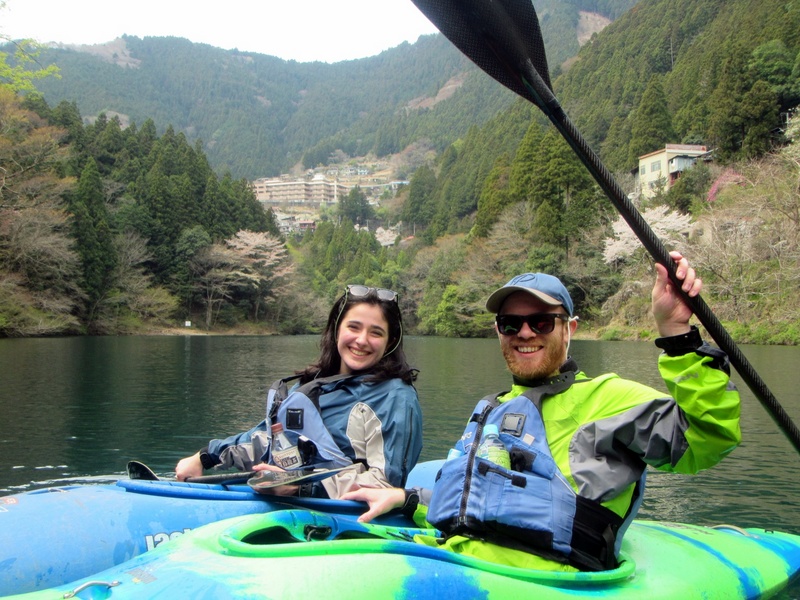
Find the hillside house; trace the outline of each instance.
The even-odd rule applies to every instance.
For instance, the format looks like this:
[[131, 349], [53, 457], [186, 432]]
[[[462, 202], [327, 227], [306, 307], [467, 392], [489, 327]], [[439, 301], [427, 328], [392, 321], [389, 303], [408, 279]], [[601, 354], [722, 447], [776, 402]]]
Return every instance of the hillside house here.
[[659, 189], [666, 191], [673, 185], [683, 171], [693, 166], [699, 158], [707, 157], [709, 153], [707, 146], [683, 144], [666, 144], [664, 148], [639, 157], [639, 165], [634, 174], [636, 194], [643, 199], [651, 198], [656, 195]]

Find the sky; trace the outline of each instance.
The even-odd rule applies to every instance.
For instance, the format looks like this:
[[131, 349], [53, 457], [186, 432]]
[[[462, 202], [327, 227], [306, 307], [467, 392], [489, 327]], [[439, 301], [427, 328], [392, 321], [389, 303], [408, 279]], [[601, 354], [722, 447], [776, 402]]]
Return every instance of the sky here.
[[32, 38], [41, 43], [56, 42], [67, 44], [96, 44], [110, 41], [124, 34], [140, 37], [151, 36], [175, 36], [225, 49], [255, 52], [301, 62], [320, 61], [329, 63], [372, 56], [407, 41], [413, 43], [424, 34], [438, 31], [410, 0], [32, 0], [5, 0], [5, 7], [0, 9], [0, 35], [10, 39]]

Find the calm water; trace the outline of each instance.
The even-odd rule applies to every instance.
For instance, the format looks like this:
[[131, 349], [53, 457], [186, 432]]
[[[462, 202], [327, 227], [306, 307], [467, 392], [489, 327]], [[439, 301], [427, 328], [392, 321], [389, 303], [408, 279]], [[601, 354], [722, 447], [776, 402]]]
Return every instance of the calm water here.
[[[113, 479], [122, 476], [128, 459], [139, 459], [160, 473], [168, 474], [178, 459], [205, 445], [208, 439], [245, 430], [262, 419], [267, 385], [316, 358], [318, 337], [188, 337], [92, 337], [57, 339], [0, 339], [0, 495], [68, 481]], [[719, 466], [697, 477], [652, 473], [641, 517], [705, 524], [726, 523], [777, 529], [800, 534], [800, 458], [748, 389], [739, 382], [743, 397], [744, 444]], [[484, 394], [508, 388], [509, 380], [495, 340], [408, 338], [407, 349], [412, 362], [422, 370], [417, 384], [425, 419], [423, 459], [441, 458], [458, 436], [473, 405]], [[655, 367], [656, 348], [646, 343], [574, 341], [573, 353], [589, 375], [612, 371], [663, 389]], [[796, 424], [800, 422], [800, 348], [746, 346], [743, 351]]]

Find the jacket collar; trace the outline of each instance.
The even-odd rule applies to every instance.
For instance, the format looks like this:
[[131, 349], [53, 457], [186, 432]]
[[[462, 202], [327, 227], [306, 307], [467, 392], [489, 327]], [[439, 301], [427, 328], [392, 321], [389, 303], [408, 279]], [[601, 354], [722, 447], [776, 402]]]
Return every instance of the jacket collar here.
[[574, 374], [578, 372], [578, 366], [576, 362], [573, 358], [569, 357], [562, 365], [559, 370], [559, 374], [551, 377], [530, 380], [513, 376], [513, 384], [531, 388], [553, 385], [564, 381], [566, 374], [570, 373]]

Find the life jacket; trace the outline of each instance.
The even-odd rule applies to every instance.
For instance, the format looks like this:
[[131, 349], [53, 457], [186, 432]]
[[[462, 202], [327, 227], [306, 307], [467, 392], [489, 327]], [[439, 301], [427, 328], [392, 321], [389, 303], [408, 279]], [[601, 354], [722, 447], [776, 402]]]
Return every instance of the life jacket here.
[[[529, 552], [560, 563], [567, 563], [581, 570], [594, 571], [616, 568], [617, 537], [627, 527], [641, 501], [639, 495], [625, 519], [596, 501], [577, 495], [551, 454], [541, 413], [542, 391], [532, 388], [522, 395], [502, 403], [497, 400], [499, 394], [488, 396], [478, 403], [461, 439], [465, 454], [446, 461], [437, 476], [426, 519], [446, 535], [462, 535]], [[501, 440], [509, 451], [512, 469], [506, 469], [477, 456], [483, 428], [488, 423], [497, 424]], [[574, 373], [562, 373], [548, 392], [558, 393], [570, 387], [574, 381]], [[640, 493], [644, 479], [636, 487]]]
[[319, 403], [319, 399], [323, 386], [350, 378], [347, 374], [315, 379], [292, 390], [287, 386], [288, 382], [298, 378], [299, 374], [280, 379], [273, 383], [268, 393], [266, 412], [266, 431], [271, 443], [271, 425], [280, 422], [291, 443], [297, 445], [303, 460], [303, 466], [310, 466], [332, 468], [353, 464], [350, 458], [346, 456], [336, 443], [323, 421]]

